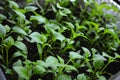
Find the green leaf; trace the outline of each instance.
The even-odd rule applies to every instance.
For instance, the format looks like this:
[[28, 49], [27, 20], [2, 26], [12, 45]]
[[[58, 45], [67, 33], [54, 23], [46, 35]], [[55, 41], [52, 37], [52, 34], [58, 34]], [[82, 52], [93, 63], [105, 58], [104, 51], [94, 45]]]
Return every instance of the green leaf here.
[[47, 23], [47, 19], [40, 15], [38, 16], [32, 16], [30, 17], [30, 21], [38, 21], [38, 24]]
[[31, 79], [30, 78], [29, 71], [25, 68], [21, 66], [14, 66], [13, 68], [17, 73], [19, 76], [27, 80]]
[[52, 23], [47, 23], [49, 24], [45, 24], [45, 28], [49, 28], [55, 30], [60, 30], [60, 26], [56, 24]]
[[71, 11], [69, 9], [65, 8], [63, 10], [59, 10], [60, 15], [64, 16], [68, 16], [66, 15], [71, 13]]
[[27, 0], [27, 3], [29, 3], [33, 2], [33, 0]]
[[1, 24], [0, 25], [0, 33], [2, 36], [3, 38], [5, 36], [6, 32], [6, 31], [5, 27]]
[[31, 64], [33, 64], [30, 60], [26, 59], [23, 63], [24, 63], [26, 68], [27, 68], [27, 70], [32, 72], [31, 68], [32, 69], [33, 69], [33, 65]]
[[59, 63], [57, 58], [53, 57], [54, 56], [49, 56], [46, 60], [47, 65], [50, 66], [54, 67], [55, 65], [55, 64]]
[[84, 74], [80, 74], [77, 76], [77, 80], [89, 80], [87, 76], [83, 73]]
[[14, 66], [22, 66], [22, 62], [19, 58], [13, 65]]
[[14, 44], [16, 47], [22, 51], [23, 51], [24, 54], [27, 54], [28, 53], [26, 45], [22, 42], [16, 41]]
[[36, 65], [33, 69], [33, 74], [43, 74], [46, 70], [43, 66], [39, 65]]
[[69, 51], [69, 55], [70, 59], [80, 59], [84, 57], [79, 54], [79, 53], [71, 51], [70, 53]]
[[27, 57], [28, 56], [23, 54], [19, 51], [18, 51], [14, 53], [12, 57], [12, 59], [17, 58], [15, 57], [20, 57], [21, 56], [26, 59]]
[[39, 65], [43, 66], [47, 68], [48, 66], [45, 62], [41, 60], [37, 60], [37, 63], [36, 61], [35, 65]]
[[102, 52], [102, 56], [109, 58], [113, 58], [113, 57], [104, 52]]
[[5, 71], [6, 74], [13, 74], [13, 73], [12, 69], [7, 68]]
[[[91, 21], [91, 22], [88, 23], [91, 25], [93, 25], [97, 30], [99, 26], [97, 23], [96, 23]], [[92, 27], [91, 26], [91, 28], [92, 28]]]
[[64, 7], [61, 7], [59, 3], [57, 3], [57, 8], [62, 9], [64, 9]]
[[103, 76], [99, 76], [99, 78], [98, 76], [99, 80], [105, 80], [107, 79]]
[[5, 20], [7, 17], [5, 15], [1, 14], [0, 15], [0, 21]]
[[17, 15], [22, 19], [24, 20], [26, 17], [23, 13], [17, 10], [14, 10]]
[[7, 25], [3, 26], [6, 28], [6, 32], [10, 32], [10, 27]]
[[96, 70], [97, 69], [101, 69], [104, 65], [104, 61], [106, 61], [106, 59], [102, 56], [98, 54], [97, 54], [93, 56], [93, 64]]
[[57, 56], [58, 60], [59, 60], [60, 64], [64, 64], [64, 59], [63, 59], [59, 56]]
[[115, 54], [115, 58], [120, 58], [120, 55], [117, 53], [113, 53]]
[[12, 28], [14, 32], [19, 33], [25, 35], [27, 35], [27, 33], [25, 32], [26, 31], [18, 27], [14, 27]]
[[25, 9], [27, 12], [30, 11], [34, 11], [38, 8], [37, 7], [33, 6], [26, 6]]
[[94, 62], [95, 61], [98, 60], [102, 60], [106, 61], [106, 59], [104, 58], [105, 57], [99, 54], [95, 54], [93, 57]]
[[19, 8], [18, 4], [14, 1], [9, 1], [9, 4], [11, 8], [15, 9]]
[[91, 56], [91, 54], [90, 52], [87, 48], [83, 47], [82, 47], [83, 50], [85, 54], [86, 59], [87, 58]]
[[59, 75], [57, 79], [58, 80], [72, 80], [71, 76], [67, 75], [66, 75], [62, 74], [64, 75]]
[[73, 24], [70, 22], [64, 22], [66, 23], [68, 28], [74, 29], [75, 28]]
[[115, 36], [115, 30], [113, 29], [105, 29], [105, 35], [107, 33], [112, 35]]
[[51, 30], [53, 35], [53, 39], [55, 39], [56, 41], [56, 39], [61, 41], [61, 43], [64, 39], [65, 41], [65, 37], [60, 33], [53, 30]]
[[98, 5], [98, 11], [99, 9], [103, 9], [103, 8], [107, 10], [111, 10], [112, 9], [114, 11], [118, 12], [120, 10], [115, 6], [114, 5], [108, 6], [108, 4], [102, 3], [99, 7]]
[[45, 34], [41, 34], [41, 41], [45, 43], [46, 41], [47, 43], [47, 38]]
[[60, 0], [60, 5], [63, 6], [69, 6], [70, 2], [70, 0]]
[[93, 55], [98, 51], [94, 48], [91, 49]]
[[14, 43], [14, 39], [10, 36], [4, 40], [4, 43], [7, 44], [8, 47], [10, 48]]
[[42, 44], [47, 41], [47, 39], [44, 35], [37, 32], [34, 32], [29, 35], [33, 42], [40, 43]]
[[70, 65], [66, 65], [65, 68], [65, 70], [66, 72], [77, 71], [77, 70], [74, 66]]
[[20, 35], [17, 37], [17, 41], [23, 41], [23, 37]]

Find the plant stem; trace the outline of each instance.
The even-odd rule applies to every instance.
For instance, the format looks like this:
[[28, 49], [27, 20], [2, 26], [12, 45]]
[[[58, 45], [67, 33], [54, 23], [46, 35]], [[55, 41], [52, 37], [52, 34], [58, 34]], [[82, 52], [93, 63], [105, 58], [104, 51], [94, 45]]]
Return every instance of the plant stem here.
[[101, 72], [103, 72], [111, 62], [110, 61], [102, 68]]
[[9, 48], [4, 49], [6, 50], [6, 62], [7, 68], [9, 63], [8, 58], [8, 52]]

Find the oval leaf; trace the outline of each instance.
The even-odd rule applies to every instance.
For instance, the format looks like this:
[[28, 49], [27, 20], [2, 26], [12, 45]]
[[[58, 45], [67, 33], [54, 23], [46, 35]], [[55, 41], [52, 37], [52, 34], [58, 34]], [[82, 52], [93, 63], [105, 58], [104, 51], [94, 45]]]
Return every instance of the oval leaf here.
[[6, 31], [5, 27], [1, 24], [0, 25], [0, 33], [3, 37], [4, 35], [5, 37]]
[[13, 31], [17, 33], [24, 34], [22, 35], [27, 35], [27, 33], [22, 29], [18, 27], [13, 27]]
[[27, 80], [29, 80], [30, 76], [29, 77], [27, 69], [21, 66], [14, 66], [13, 69], [17, 72], [19, 76]]
[[60, 33], [53, 30], [51, 30], [53, 34], [53, 37], [56, 41], [56, 39], [61, 41], [61, 43], [64, 39], [65, 41], [65, 37]]
[[71, 76], [67, 75], [62, 75], [58, 76], [57, 80], [72, 80]]
[[38, 24], [45, 23], [47, 23], [47, 19], [42, 16], [38, 15], [40, 16], [32, 16], [30, 17], [30, 21], [38, 21]]
[[65, 70], [66, 72], [77, 71], [77, 70], [74, 66], [70, 65], [66, 65], [65, 68]]
[[85, 54], [86, 59], [87, 58], [91, 56], [91, 54], [90, 52], [87, 48], [83, 47], [82, 47], [83, 50]]
[[53, 57], [54, 56], [49, 56], [46, 60], [46, 64], [47, 62], [48, 66], [53, 66], [58, 63], [58, 62], [57, 58]]
[[14, 44], [14, 39], [10, 36], [4, 40], [4, 44], [5, 42], [9, 48], [10, 47]]
[[69, 55], [70, 59], [80, 59], [84, 57], [79, 54], [79, 53], [71, 51], [70, 53], [69, 51]]
[[20, 18], [25, 19], [26, 17], [23, 13], [17, 10], [14, 10], [15, 12]]
[[28, 53], [26, 45], [22, 42], [16, 41], [14, 45], [19, 49], [22, 51], [23, 51], [24, 54], [27, 54]]
[[104, 62], [106, 59], [102, 56], [98, 54], [96, 54], [95, 56], [94, 54], [93, 61], [94, 59], [93, 64], [95, 68], [95, 69], [99, 69], [103, 67], [104, 66]]
[[39, 65], [36, 65], [33, 69], [33, 73], [36, 74], [43, 74], [46, 70], [43, 66]]
[[77, 80], [89, 80], [87, 76], [83, 73], [84, 74], [80, 74], [77, 76]]
[[43, 35], [37, 32], [34, 32], [29, 35], [30, 37], [31, 39], [32, 37], [32, 41], [35, 42], [43, 44], [45, 41], [46, 43], [47, 38]]
[[38, 7], [32, 6], [26, 6], [25, 9], [27, 11], [35, 11], [37, 8]]

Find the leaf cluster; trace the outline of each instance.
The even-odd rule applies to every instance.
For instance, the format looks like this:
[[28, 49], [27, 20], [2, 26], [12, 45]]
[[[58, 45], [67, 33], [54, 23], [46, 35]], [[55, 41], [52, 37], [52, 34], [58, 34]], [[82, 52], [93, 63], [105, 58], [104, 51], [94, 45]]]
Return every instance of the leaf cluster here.
[[37, 0], [23, 0], [19, 1], [11, 0], [5, 0], [0, 3], [0, 61], [0, 65], [5, 72], [8, 80], [15, 80], [13, 79], [20, 80], [60, 80], [107, 80], [105, 74], [109, 74], [105, 70], [110, 63], [118, 61], [120, 57], [119, 53], [116, 52], [118, 47], [120, 43], [119, 36], [119, 32], [115, 23], [116, 21], [115, 17], [109, 14], [105, 14], [103, 10], [109, 10], [118, 11], [118, 9], [113, 6], [108, 6], [105, 2], [100, 5], [94, 0]]

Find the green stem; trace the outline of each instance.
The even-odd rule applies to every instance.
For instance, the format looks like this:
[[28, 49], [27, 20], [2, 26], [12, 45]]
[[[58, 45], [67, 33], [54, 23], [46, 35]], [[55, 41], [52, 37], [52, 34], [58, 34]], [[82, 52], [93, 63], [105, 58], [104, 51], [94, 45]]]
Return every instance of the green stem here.
[[12, 30], [11, 32], [6, 35], [6, 36], [10, 36], [13, 32]]
[[103, 72], [111, 62], [110, 60], [102, 69], [101, 72]]
[[6, 50], [6, 62], [7, 68], [9, 63], [8, 58], [8, 52], [9, 48], [4, 49]]
[[[39, 3], [38, 0], [34, 0], [36, 4], [41, 10], [42, 14], [44, 13], [44, 9], [42, 7]], [[43, 2], [43, 4], [44, 4], [44, 3]]]
[[[62, 74], [63, 70], [64, 70], [65, 66], [60, 70], [59, 74]], [[66, 65], [70, 64], [68, 63], [71, 62], [71, 59], [69, 60], [68, 61], [65, 65]]]
[[2, 55], [3, 59], [2, 59], [5, 64], [4, 53], [4, 45], [3, 44], [4, 38], [2, 36], [1, 44], [3, 45], [0, 45]]
[[1, 50], [1, 54], [3, 63], [6, 63], [4, 59], [4, 51], [2, 50], [4, 50], [3, 46], [0, 45], [1, 47], [0, 46]]

